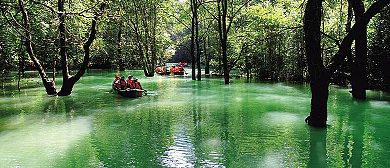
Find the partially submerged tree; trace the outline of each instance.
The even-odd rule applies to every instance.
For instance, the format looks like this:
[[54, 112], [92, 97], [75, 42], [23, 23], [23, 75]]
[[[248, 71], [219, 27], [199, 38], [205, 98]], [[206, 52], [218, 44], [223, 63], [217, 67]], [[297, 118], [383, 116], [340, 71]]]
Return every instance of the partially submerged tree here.
[[[366, 90], [368, 85], [367, 80], [367, 71], [366, 73], [367, 65], [367, 26], [363, 26], [360, 31], [355, 40], [355, 58], [350, 61], [352, 63], [351, 68], [351, 72], [352, 96], [355, 98], [362, 99], [366, 99]], [[355, 20], [356, 22], [360, 20], [362, 16], [365, 11], [364, 4], [361, 0], [350, 0], [353, 10], [355, 14]]]
[[309, 116], [305, 120], [309, 125], [322, 127], [326, 127], [327, 113], [327, 102], [329, 93], [328, 89], [329, 85], [329, 79], [334, 72], [338, 69], [347, 55], [349, 54], [352, 43], [361, 33], [365, 28], [373, 16], [381, 11], [386, 6], [390, 3], [390, 0], [380, 0], [371, 5], [369, 9], [363, 14], [344, 38], [340, 46], [338, 51], [334, 56], [328, 67], [325, 67], [320, 53], [321, 51], [320, 42], [321, 38], [320, 33], [322, 0], [309, 0], [306, 6], [304, 20], [305, 41], [306, 45], [306, 51], [308, 62], [310, 78], [310, 84], [312, 93], [311, 106], [311, 111]]
[[[83, 62], [76, 75], [72, 76], [69, 75], [68, 60], [66, 48], [66, 35], [65, 18], [67, 14], [74, 14], [81, 15], [90, 9], [87, 9], [78, 13], [68, 13], [64, 11], [64, 0], [58, 0], [58, 10], [55, 9], [41, 2], [33, 2], [43, 5], [48, 8], [54, 13], [58, 15], [59, 23], [60, 44], [59, 44], [61, 60], [63, 79], [63, 84], [60, 91], [57, 94], [57, 90], [55, 86], [55, 82], [49, 79], [43, 67], [40, 62], [35, 55], [32, 44], [29, 17], [24, 5], [23, 0], [18, 0], [20, 10], [22, 14], [24, 24], [23, 29], [25, 33], [25, 43], [26, 49], [30, 57], [39, 73], [47, 93], [47, 94], [52, 95], [66, 96], [71, 94], [74, 85], [81, 77], [85, 72], [88, 67], [90, 52], [89, 48], [95, 38], [96, 32], [96, 21], [99, 15], [100, 14], [96, 13], [92, 20], [91, 25], [89, 36], [87, 41], [83, 44], [84, 54], [84, 58]], [[103, 10], [104, 3], [100, 6], [100, 10]]]
[[[245, 1], [240, 3], [234, 1], [230, 2], [227, 0], [217, 0], [217, 16], [212, 15], [214, 16], [214, 17], [217, 21], [218, 25], [218, 29], [219, 39], [221, 47], [222, 58], [224, 77], [225, 84], [229, 84], [229, 69], [227, 52], [228, 46], [228, 37], [229, 31], [230, 31], [235, 18], [242, 8], [246, 6], [250, 1], [250, 0]], [[238, 9], [234, 7], [239, 6]]]

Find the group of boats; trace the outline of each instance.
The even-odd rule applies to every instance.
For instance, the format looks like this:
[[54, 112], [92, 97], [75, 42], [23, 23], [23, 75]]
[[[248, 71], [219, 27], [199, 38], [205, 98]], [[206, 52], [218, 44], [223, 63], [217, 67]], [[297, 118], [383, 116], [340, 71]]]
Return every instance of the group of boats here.
[[[172, 67], [165, 66], [161, 66], [163, 67], [157, 66], [157, 67], [155, 71], [157, 74], [164, 75], [169, 75], [172, 73], [175, 75], [183, 75], [186, 73], [184, 67], [189, 65], [186, 63], [179, 63], [175, 65], [170, 66]], [[129, 89], [131, 88], [123, 89], [116, 87], [115, 88], [113, 83], [113, 85], [113, 90], [123, 97], [127, 97], [132, 98], [142, 97], [144, 93], [148, 92], [147, 91], [143, 89]]]
[[170, 66], [172, 67], [165, 66], [161, 66], [163, 67], [157, 66], [157, 67], [155, 71], [157, 74], [164, 75], [170, 75], [172, 73], [175, 75], [184, 75], [185, 73], [184, 65], [185, 66], [189, 65], [186, 63], [179, 63], [175, 65]]

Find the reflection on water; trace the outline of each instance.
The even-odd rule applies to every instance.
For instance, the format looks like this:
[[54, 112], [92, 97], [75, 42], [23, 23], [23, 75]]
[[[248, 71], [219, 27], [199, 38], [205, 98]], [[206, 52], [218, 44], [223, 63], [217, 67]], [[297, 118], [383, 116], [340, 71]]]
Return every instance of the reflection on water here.
[[203, 78], [203, 81], [193, 81], [188, 77], [158, 76], [150, 78], [142, 77], [142, 71], [126, 71], [124, 75], [131, 73], [135, 76], [140, 77], [143, 87], [148, 90], [148, 95], [135, 99], [124, 98], [110, 92], [112, 78], [116, 72], [110, 71], [90, 71], [77, 83], [71, 96], [63, 97], [47, 96], [41, 87], [23, 88], [22, 93], [18, 94], [8, 86], [8, 90], [3, 90], [0, 99], [0, 167], [167, 167], [390, 167], [390, 162], [387, 158], [390, 153], [389, 122], [390, 96], [382, 92], [367, 91], [368, 101], [360, 101], [352, 99], [347, 89], [331, 86], [328, 104], [328, 126], [325, 130], [309, 127], [303, 122], [310, 109], [310, 88], [306, 85], [279, 83], [249, 83], [244, 79], [232, 79], [231, 85], [224, 85], [222, 79], [214, 78]]

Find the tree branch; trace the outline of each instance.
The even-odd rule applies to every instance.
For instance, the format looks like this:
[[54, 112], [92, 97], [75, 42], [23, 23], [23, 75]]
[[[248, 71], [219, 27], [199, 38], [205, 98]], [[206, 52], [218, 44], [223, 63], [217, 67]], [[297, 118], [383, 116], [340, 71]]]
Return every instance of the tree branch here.
[[54, 10], [56, 9], [48, 5], [41, 2], [38, 2], [34, 0], [31, 0], [33, 3], [42, 5], [49, 9], [51, 12], [52, 10], [52, 13], [58, 14], [58, 11]]
[[201, 4], [203, 7], [213, 18], [214, 19], [217, 21], [218, 21], [218, 18], [208, 10], [209, 9], [205, 7], [204, 4]]
[[167, 13], [164, 9], [163, 12], [169, 16], [173, 17], [184, 26], [189, 30], [192, 31], [188, 26], [189, 25], [187, 25], [181, 20], [174, 15]]
[[325, 33], [321, 31], [319, 32], [326, 37], [327, 37], [332, 40], [336, 43], [336, 45], [340, 47], [341, 46], [340, 41], [336, 39], [329, 35], [328, 35]]
[[244, 52], [245, 54], [245, 52], [247, 48], [247, 46], [245, 42], [241, 48], [241, 50], [238, 57], [231, 65], [231, 66], [228, 71], [230, 72], [234, 67], [235, 65], [241, 57]]
[[373, 16], [378, 13], [385, 7], [390, 3], [390, 0], [379, 0], [371, 5], [369, 8], [354, 25], [343, 40], [340, 46], [339, 50], [332, 59], [327, 69], [332, 74], [334, 73], [337, 68], [341, 65], [344, 59], [348, 54], [353, 40], [355, 39], [357, 34], [361, 32], [358, 31], [363, 27], [367, 25]]
[[231, 26], [234, 19], [234, 18], [241, 9], [248, 4], [251, 0], [247, 0], [234, 14], [230, 17], [229, 16], [230, 20], [227, 30], [227, 34], [229, 31]]

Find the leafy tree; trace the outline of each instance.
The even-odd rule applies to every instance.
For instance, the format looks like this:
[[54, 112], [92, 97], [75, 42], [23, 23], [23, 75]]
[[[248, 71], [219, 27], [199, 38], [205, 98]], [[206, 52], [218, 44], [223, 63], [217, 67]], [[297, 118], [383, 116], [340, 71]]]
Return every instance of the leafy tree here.
[[[79, 70], [75, 76], [70, 76], [68, 66], [68, 57], [67, 52], [65, 19], [66, 15], [71, 15], [75, 14], [82, 15], [89, 9], [76, 13], [69, 13], [65, 12], [64, 7], [64, 0], [58, 0], [58, 10], [57, 10], [43, 2], [34, 2], [46, 7], [53, 13], [57, 14], [59, 22], [59, 46], [61, 59], [63, 79], [63, 84], [61, 89], [57, 94], [57, 90], [55, 86], [55, 82], [49, 79], [42, 65], [39, 60], [35, 55], [32, 45], [31, 24], [30, 26], [29, 16], [22, 0], [19, 0], [18, 3], [22, 16], [24, 24], [22, 28], [26, 42], [25, 43], [26, 49], [29, 55], [40, 75], [47, 93], [50, 95], [52, 94], [56, 94], [61, 96], [65, 96], [71, 94], [72, 89], [74, 85], [81, 77], [85, 71], [88, 66], [89, 60], [89, 48], [93, 41], [95, 37], [96, 31], [95, 27], [96, 25], [97, 13], [93, 18], [89, 36], [88, 40], [84, 43], [83, 47], [84, 51], [84, 59], [82, 64]], [[102, 9], [104, 5], [102, 5], [101, 8]]]

